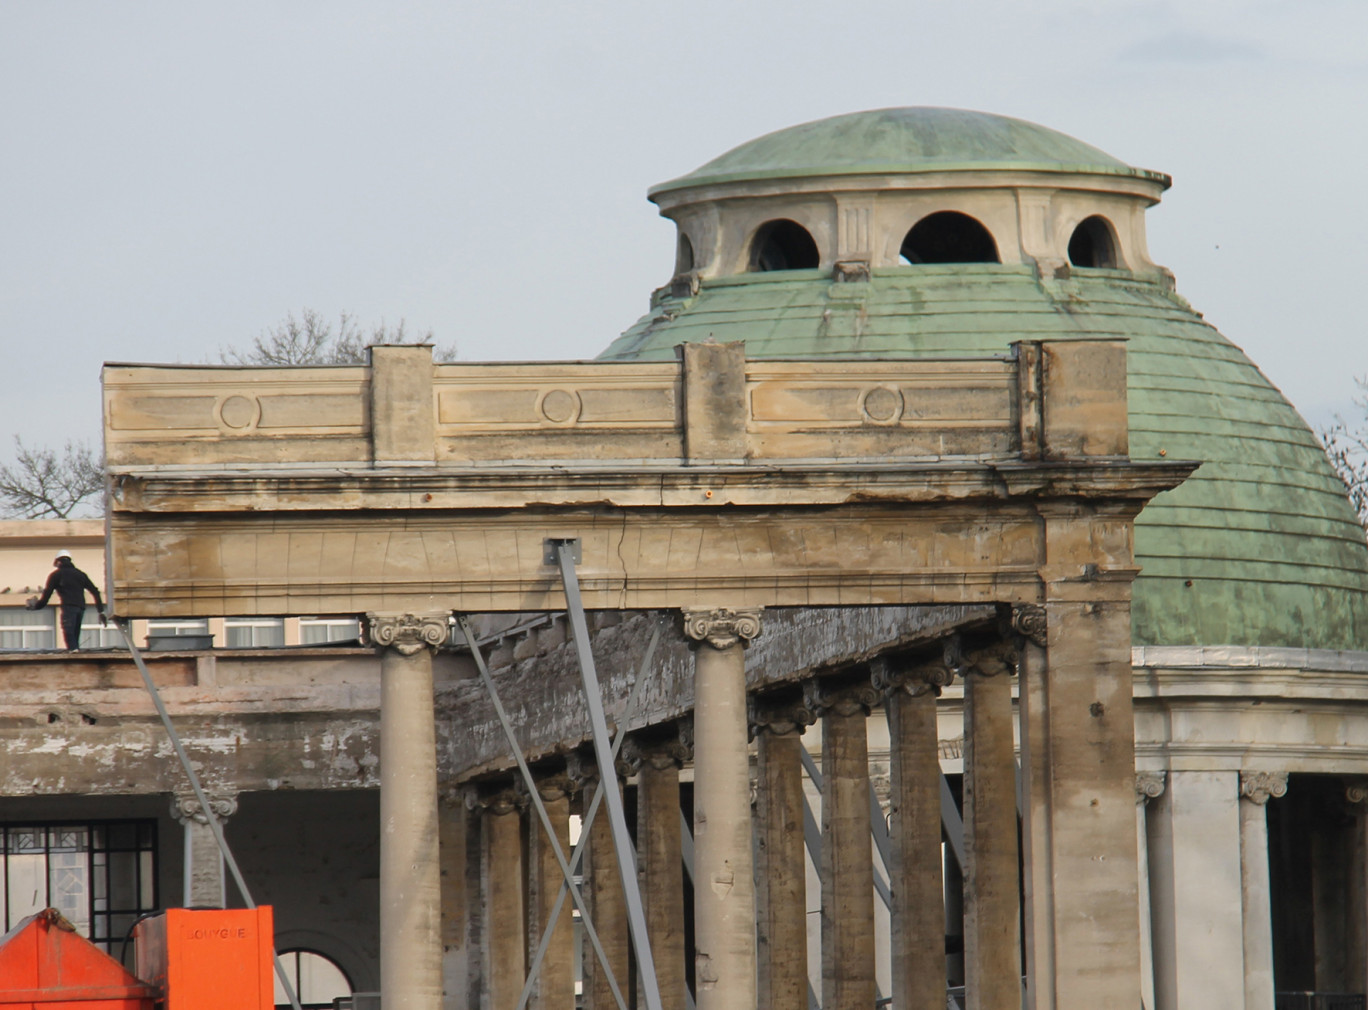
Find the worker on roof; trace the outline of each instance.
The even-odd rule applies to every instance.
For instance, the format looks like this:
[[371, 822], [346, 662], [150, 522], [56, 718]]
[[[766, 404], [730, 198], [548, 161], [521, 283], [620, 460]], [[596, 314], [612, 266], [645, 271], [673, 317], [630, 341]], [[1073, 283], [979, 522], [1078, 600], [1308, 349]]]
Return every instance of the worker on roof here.
[[99, 590], [84, 572], [75, 567], [69, 550], [60, 550], [54, 560], [55, 569], [48, 577], [42, 596], [29, 599], [26, 605], [28, 610], [38, 610], [46, 606], [55, 591], [60, 602], [62, 632], [66, 648], [74, 651], [78, 649], [84, 614], [86, 607], [85, 594], [88, 590], [93, 596], [102, 626], [107, 624], [104, 605]]

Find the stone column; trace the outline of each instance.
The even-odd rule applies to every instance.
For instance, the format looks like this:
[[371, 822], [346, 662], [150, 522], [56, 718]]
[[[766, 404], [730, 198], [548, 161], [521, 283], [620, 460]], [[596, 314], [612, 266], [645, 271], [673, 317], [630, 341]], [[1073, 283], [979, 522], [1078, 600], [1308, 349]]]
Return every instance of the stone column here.
[[695, 880], [695, 975], [698, 1010], [754, 1010], [756, 1003], [756, 943], [744, 646], [761, 631], [758, 610], [737, 611], [721, 609], [684, 611], [686, 635], [695, 641], [695, 777], [694, 804]]
[[177, 793], [172, 800], [172, 814], [182, 826], [184, 834], [183, 903], [186, 908], [223, 908], [227, 906], [225, 863], [208, 821], [211, 814], [222, 826], [237, 811], [237, 794], [208, 794], [210, 813], [206, 814], [197, 798], [191, 793]]
[[[630, 736], [625, 745], [638, 776], [637, 797], [637, 843], [643, 905], [660, 993], [662, 1010], [684, 1010], [687, 1004], [686, 959], [684, 929], [683, 855], [680, 822], [680, 799], [679, 770], [691, 754], [682, 735], [676, 733], [674, 737], [651, 741]], [[644, 998], [637, 1005], [645, 1006]]]
[[[561, 1010], [574, 1005], [574, 965], [572, 904], [567, 896], [552, 928], [552, 933], [531, 991], [529, 1006], [534, 1010]], [[551, 918], [551, 913], [564, 878], [553, 849], [539, 818], [527, 817], [526, 822], [529, 875], [529, 917], [526, 943], [530, 961]], [[566, 775], [555, 775], [538, 780], [536, 786], [563, 853], [568, 856], [570, 850], [569, 833], [570, 799], [573, 786]]]
[[1100, 575], [1093, 566], [1070, 563], [1067, 558], [1095, 556], [1102, 535], [1116, 535], [1118, 556], [1127, 553], [1129, 522], [1065, 522], [1067, 508], [1064, 517], [1048, 516], [1047, 563], [1041, 569], [1048, 603], [1013, 610], [1013, 626], [1027, 638], [1021, 655], [1022, 745], [1027, 881], [1027, 978], [1035, 1010], [1082, 1007], [1134, 1007], [1140, 991], [1139, 907], [1134, 795], [1134, 737], [1128, 570]]
[[371, 613], [367, 615], [370, 641], [381, 651], [381, 720], [380, 765], [381, 787], [380, 954], [382, 997], [387, 1010], [439, 1010], [442, 999], [442, 951], [439, 840], [432, 660], [435, 650], [448, 639], [448, 614]]
[[[607, 959], [614, 980], [626, 999], [631, 997], [628, 992], [631, 939], [623, 887], [606, 804], [601, 802], [589, 831], [589, 846], [586, 854], [588, 873], [588, 901], [594, 927]], [[583, 945], [582, 957], [586, 1006], [590, 1010], [614, 1010], [617, 1006], [608, 978], [587, 938]], [[591, 762], [586, 766], [583, 793], [586, 814], [599, 781], [599, 771]], [[653, 957], [660, 959], [652, 942]]]
[[1242, 772], [1240, 776], [1240, 838], [1245, 1010], [1273, 1010], [1274, 1000], [1271, 893], [1266, 806], [1269, 799], [1284, 796], [1287, 790], [1287, 774], [1274, 772]]
[[1013, 1006], [1020, 1002], [1020, 891], [1011, 674], [1016, 648], [1006, 642], [999, 647], [972, 655], [964, 669], [964, 726], [965, 922], [966, 997], [973, 1010]]
[[807, 1006], [808, 974], [806, 916], [807, 912], [803, 777], [801, 751], [804, 746], [801, 735], [812, 716], [806, 706], [792, 697], [777, 702], [768, 700], [752, 704], [750, 717], [757, 744], [756, 818], [758, 831], [756, 855], [758, 946], [758, 1007], [762, 1010], [788, 1010]]
[[1240, 786], [1237, 771], [1185, 771], [1170, 769], [1164, 794], [1151, 803], [1147, 812], [1150, 863], [1156, 1000], [1157, 1010], [1186, 1010], [1190, 1007], [1227, 1006], [1244, 998], [1245, 986], [1242, 905]]
[[946, 1001], [945, 908], [941, 845], [940, 771], [936, 701], [942, 687], [952, 682], [954, 673], [944, 664], [915, 668], [899, 667], [881, 660], [872, 664], [873, 686], [884, 691], [890, 739], [891, 814], [891, 925], [893, 1006], [904, 1010], [943, 1010]]
[[868, 682], [829, 686], [819, 679], [805, 682], [805, 699], [811, 709], [822, 712], [822, 827], [821, 868], [822, 1007], [873, 1007], [876, 996], [873, 889], [867, 733], [867, 717], [878, 696]]
[[525, 944], [525, 876], [523, 863], [522, 822], [517, 794], [511, 788], [482, 799], [483, 891], [487, 898], [486, 975], [488, 982], [488, 1010], [515, 1010], [526, 978], [527, 954]]
[[1141, 994], [1144, 1007], [1151, 1010], [1155, 1007], [1153, 950], [1146, 807], [1149, 801], [1162, 795], [1165, 787], [1165, 772], [1137, 772], [1135, 779], [1136, 806], [1138, 886], [1141, 969]]
[[462, 1005], [469, 975], [465, 932], [468, 910], [466, 873], [467, 869], [466, 848], [467, 812], [464, 793], [460, 791], [445, 791], [440, 795], [438, 812], [441, 901], [441, 933], [443, 956], [443, 1009], [451, 1010]]

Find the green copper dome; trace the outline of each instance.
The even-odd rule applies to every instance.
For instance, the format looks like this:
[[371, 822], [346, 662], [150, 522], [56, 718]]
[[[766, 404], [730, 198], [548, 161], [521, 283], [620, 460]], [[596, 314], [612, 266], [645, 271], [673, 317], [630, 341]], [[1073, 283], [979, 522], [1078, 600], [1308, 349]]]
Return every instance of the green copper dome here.
[[1018, 119], [967, 110], [916, 107], [887, 109], [837, 116], [780, 130], [740, 145], [685, 176], [652, 188], [651, 197], [671, 191], [707, 185], [761, 179], [821, 177], [842, 175], [1014, 169], [1124, 176], [1157, 181], [1167, 187], [1169, 179], [1165, 174], [1134, 168], [1095, 148], [1054, 130]]
[[757, 273], [703, 280], [696, 296], [660, 296], [652, 310], [601, 355], [608, 360], [667, 358], [680, 342], [745, 340], [750, 357], [810, 358], [996, 354], [1021, 338], [1127, 337], [1131, 452], [1134, 459], [1197, 459], [1205, 462], [1185, 484], [1156, 498], [1136, 522], [1136, 552], [1143, 568], [1134, 588], [1134, 637], [1137, 644], [1271, 646], [1368, 650], [1368, 545], [1338, 480], [1306, 423], [1249, 359], [1160, 281], [1117, 270], [1075, 270], [1069, 279], [1043, 280], [1027, 265], [958, 264], [875, 268], [868, 282], [834, 284], [829, 274], [815, 270]]

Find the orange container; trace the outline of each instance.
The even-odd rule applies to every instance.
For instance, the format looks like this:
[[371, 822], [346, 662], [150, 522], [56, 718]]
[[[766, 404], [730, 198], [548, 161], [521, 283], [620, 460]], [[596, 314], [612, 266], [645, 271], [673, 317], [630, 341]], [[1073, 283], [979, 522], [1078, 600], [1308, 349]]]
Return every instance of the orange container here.
[[0, 942], [0, 1006], [23, 1010], [152, 1010], [154, 991], [126, 971], [123, 966], [75, 932], [75, 928], [53, 908], [24, 919]]
[[172, 909], [141, 922], [136, 928], [138, 977], [159, 987], [165, 994], [164, 1010], [270, 1010], [274, 1007], [273, 974], [273, 915], [271, 906], [260, 906], [255, 909], [207, 910]]

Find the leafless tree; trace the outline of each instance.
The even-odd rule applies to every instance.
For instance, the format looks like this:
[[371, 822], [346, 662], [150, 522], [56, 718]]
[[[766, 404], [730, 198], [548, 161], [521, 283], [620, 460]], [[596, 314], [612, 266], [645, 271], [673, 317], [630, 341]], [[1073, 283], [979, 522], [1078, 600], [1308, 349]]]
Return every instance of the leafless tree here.
[[15, 436], [15, 457], [12, 463], [0, 463], [0, 515], [10, 518], [34, 519], [47, 518], [70, 518], [80, 515], [98, 515], [103, 507], [102, 494], [104, 486], [103, 463], [87, 443], [68, 441], [62, 450], [27, 447]]
[[[220, 348], [220, 359], [223, 364], [277, 366], [333, 364], [364, 364], [367, 360], [366, 347], [372, 344], [417, 344], [434, 342], [431, 330], [410, 337], [403, 319], [391, 326], [382, 321], [365, 330], [347, 313], [341, 313], [336, 328], [318, 312], [305, 308], [297, 318], [293, 312], [254, 339], [247, 348]], [[437, 361], [450, 361], [456, 358], [455, 347], [447, 345], [435, 347], [434, 354]]]
[[1321, 430], [1319, 434], [1331, 462], [1347, 489], [1350, 499], [1368, 532], [1368, 376], [1356, 380], [1361, 393], [1354, 401], [1355, 405], [1363, 410], [1363, 419], [1352, 423], [1337, 415], [1333, 424]]

